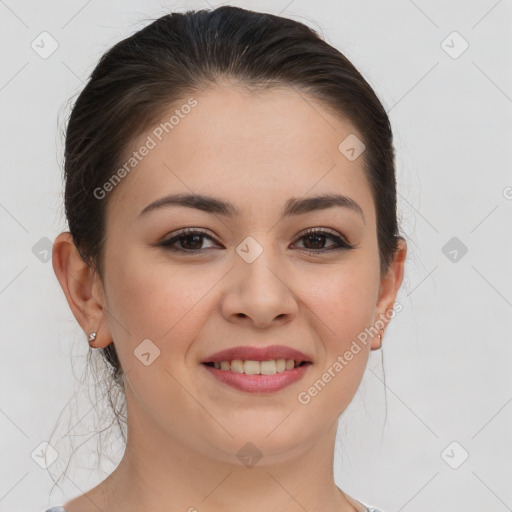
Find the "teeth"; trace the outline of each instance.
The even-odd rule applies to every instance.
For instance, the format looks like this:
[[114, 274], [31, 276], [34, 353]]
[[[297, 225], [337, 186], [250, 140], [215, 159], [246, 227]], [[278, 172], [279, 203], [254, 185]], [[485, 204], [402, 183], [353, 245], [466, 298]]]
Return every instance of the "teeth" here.
[[235, 360], [231, 361], [231, 368], [230, 366], [231, 371], [239, 373], [244, 373], [244, 365], [243, 361], [239, 360]]
[[275, 360], [260, 361], [248, 360], [239, 360], [214, 362], [214, 367], [218, 369], [253, 375], [259, 374], [264, 375], [270, 375], [292, 369], [300, 365], [292, 359], [279, 359]]
[[277, 372], [281, 372], [285, 370], [286, 368], [286, 360], [284, 359], [279, 359], [277, 360], [276, 361], [276, 370]]
[[286, 371], [287, 370], [293, 369], [295, 365], [295, 361], [292, 359], [288, 360], [286, 360], [285, 367]]

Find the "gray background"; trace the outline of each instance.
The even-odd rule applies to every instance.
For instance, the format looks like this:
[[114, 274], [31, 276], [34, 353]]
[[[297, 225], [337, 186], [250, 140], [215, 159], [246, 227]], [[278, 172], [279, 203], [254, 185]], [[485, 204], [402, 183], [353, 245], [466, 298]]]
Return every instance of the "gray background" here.
[[[326, 40], [346, 54], [375, 89], [389, 113], [395, 136], [401, 224], [409, 245], [405, 280], [397, 300], [404, 306], [385, 334], [383, 352], [373, 353], [361, 387], [340, 423], [335, 463], [337, 484], [352, 496], [390, 512], [512, 510], [512, 389], [510, 321], [512, 317], [512, 178], [511, 165], [512, 105], [511, 38], [512, 5], [510, 1], [320, 1], [282, 0], [227, 3], [290, 17], [314, 27]], [[103, 473], [92, 470], [97, 443], [86, 434], [99, 426], [86, 386], [78, 387], [88, 349], [84, 335], [72, 315], [51, 267], [51, 241], [66, 227], [61, 206], [62, 127], [69, 112], [68, 100], [78, 93], [104, 50], [166, 12], [222, 5], [212, 0], [192, 2], [92, 1], [26, 1], [0, 0], [0, 38], [2, 61], [0, 72], [1, 152], [0, 222], [2, 231], [0, 289], [1, 354], [0, 389], [0, 511], [40, 511], [96, 486], [118, 463], [122, 453], [113, 449], [111, 460], [102, 461]], [[70, 402], [74, 415], [59, 433], [72, 435], [77, 454], [67, 478], [49, 495], [53, 480], [37, 461], [60, 415], [76, 391], [79, 400]], [[47, 30], [59, 47], [45, 59], [30, 46], [34, 40], [42, 52], [42, 32]], [[53, 469], [70, 456], [69, 449], [52, 442], [59, 455]]]

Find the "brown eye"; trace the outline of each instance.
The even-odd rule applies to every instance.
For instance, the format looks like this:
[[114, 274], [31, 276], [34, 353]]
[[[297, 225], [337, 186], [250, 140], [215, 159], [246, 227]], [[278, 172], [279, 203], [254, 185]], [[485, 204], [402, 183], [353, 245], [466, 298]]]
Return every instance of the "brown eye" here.
[[[354, 249], [354, 247], [347, 242], [339, 235], [326, 230], [316, 229], [310, 229], [298, 239], [304, 241], [304, 247], [303, 252], [310, 254], [318, 254], [336, 250]], [[167, 250], [184, 253], [200, 253], [206, 250], [203, 246], [205, 238], [216, 242], [211, 235], [204, 231], [195, 229], [185, 229], [159, 244]], [[333, 241], [335, 245], [325, 248], [326, 239]]]
[[[202, 246], [205, 238], [212, 240], [214, 239], [204, 231], [191, 229], [187, 229], [180, 232], [174, 236], [160, 243], [160, 245], [167, 250], [179, 252], [200, 252], [205, 250]], [[173, 246], [179, 242], [179, 246], [175, 247]]]
[[[299, 240], [304, 240], [305, 252], [312, 254], [316, 254], [335, 250], [350, 249], [355, 248], [342, 238], [336, 234], [323, 230], [319, 230], [311, 229], [301, 236]], [[334, 247], [325, 248], [325, 238], [335, 241]]]

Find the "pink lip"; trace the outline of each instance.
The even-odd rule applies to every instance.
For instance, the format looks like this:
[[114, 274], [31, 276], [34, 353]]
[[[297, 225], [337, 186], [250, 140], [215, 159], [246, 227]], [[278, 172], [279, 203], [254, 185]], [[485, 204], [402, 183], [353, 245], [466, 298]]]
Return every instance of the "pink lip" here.
[[257, 393], [274, 392], [286, 387], [302, 378], [307, 370], [311, 365], [311, 363], [307, 363], [292, 369], [281, 372], [271, 375], [249, 375], [228, 370], [222, 370], [203, 364], [202, 366], [214, 376], [218, 380], [230, 386], [242, 391]]
[[212, 362], [230, 361], [235, 360], [247, 360], [262, 361], [280, 359], [293, 359], [299, 363], [304, 362], [312, 362], [311, 358], [305, 354], [295, 349], [280, 345], [274, 345], [265, 347], [243, 346], [229, 348], [215, 353], [202, 360], [201, 363]]

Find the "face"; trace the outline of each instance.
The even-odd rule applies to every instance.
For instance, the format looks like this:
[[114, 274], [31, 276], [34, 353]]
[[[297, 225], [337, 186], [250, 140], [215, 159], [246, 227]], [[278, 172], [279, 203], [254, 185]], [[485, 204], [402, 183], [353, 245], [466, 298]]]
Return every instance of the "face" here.
[[[360, 334], [374, 324], [383, 308], [393, 304], [393, 295], [379, 304], [381, 285], [374, 204], [361, 157], [351, 161], [337, 148], [350, 133], [362, 138], [349, 122], [331, 114], [310, 98], [285, 87], [255, 94], [243, 88], [216, 86], [193, 96], [196, 102], [167, 133], [152, 126], [129, 150], [136, 151], [151, 138], [155, 144], [111, 193], [107, 211], [105, 258], [105, 280], [100, 286], [107, 314], [104, 327], [109, 330], [124, 369], [128, 410], [149, 430], [209, 456], [236, 462], [236, 454], [246, 442], [251, 442], [269, 459], [280, 460], [310, 448], [335, 422], [351, 401], [361, 380], [372, 344], [378, 343], [377, 335], [362, 344]], [[208, 368], [202, 361], [211, 361], [213, 353], [235, 347], [263, 348], [278, 345], [301, 351], [309, 362], [300, 369], [300, 378], [274, 391], [239, 389], [213, 376], [227, 370]], [[196, 194], [231, 204], [236, 213], [169, 204], [140, 212], [153, 202], [173, 194]], [[350, 198], [342, 205], [285, 212], [290, 203], [325, 194], [337, 194]], [[171, 112], [161, 117], [164, 123], [180, 105], [174, 106]], [[320, 378], [324, 385], [310, 390]]]

